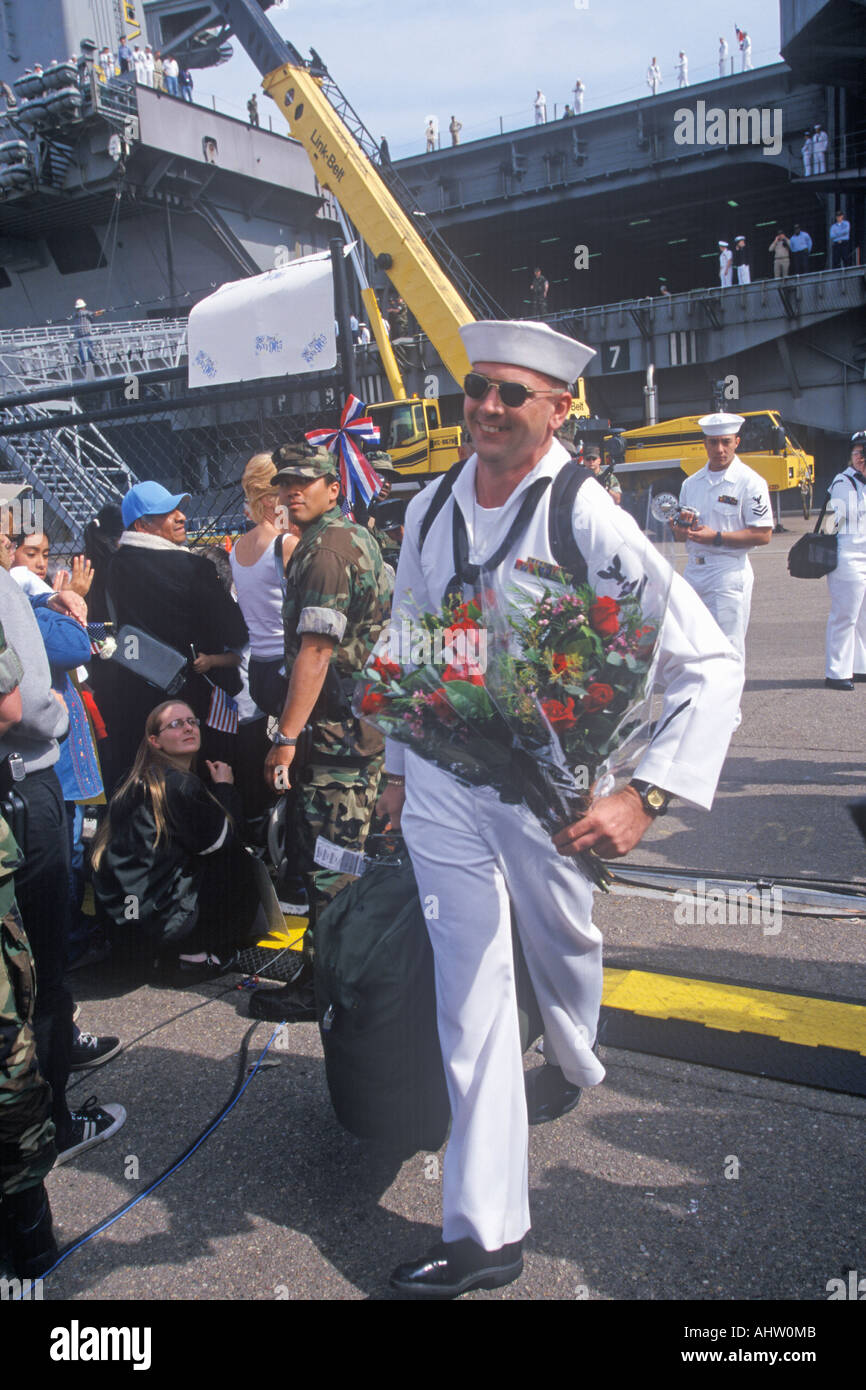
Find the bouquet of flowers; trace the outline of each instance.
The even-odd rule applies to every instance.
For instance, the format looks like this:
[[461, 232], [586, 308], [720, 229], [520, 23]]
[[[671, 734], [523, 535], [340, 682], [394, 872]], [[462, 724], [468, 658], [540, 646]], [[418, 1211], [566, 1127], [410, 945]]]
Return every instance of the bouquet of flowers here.
[[[522, 805], [552, 833], [581, 818], [595, 796], [613, 788], [613, 777], [646, 741], [653, 679], [669, 579], [620, 584], [620, 597], [600, 594], [589, 585], [545, 587], [539, 601], [528, 604], [524, 593], [506, 596], [493, 577], [482, 573], [480, 592], [468, 602], [449, 602], [436, 612], [421, 612], [388, 630], [360, 675], [354, 713], [468, 785], [491, 789], [504, 801]], [[585, 853], [576, 857], [585, 874], [604, 888], [606, 876], [600, 861]]]

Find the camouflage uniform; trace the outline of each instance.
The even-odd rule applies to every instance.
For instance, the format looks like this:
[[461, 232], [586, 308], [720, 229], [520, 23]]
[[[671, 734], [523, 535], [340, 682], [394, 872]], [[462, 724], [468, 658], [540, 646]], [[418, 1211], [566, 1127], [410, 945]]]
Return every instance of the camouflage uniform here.
[[[353, 673], [362, 669], [389, 616], [392, 584], [376, 541], [368, 530], [346, 520], [336, 507], [306, 527], [287, 567], [283, 617], [285, 637], [286, 668], [288, 675], [306, 633], [317, 633], [337, 639], [326, 680], [312, 715], [313, 737], [309, 763], [298, 772], [306, 818], [314, 842], [318, 834], [345, 848], [361, 850], [367, 835], [376, 802], [383, 759], [383, 739], [378, 732], [352, 715]], [[312, 874], [319, 906], [332, 898], [351, 878], [318, 868]], [[303, 463], [296, 468], [286, 463], [285, 472], [303, 473]]]
[[[40, 1184], [55, 1160], [54, 1126], [50, 1117], [51, 1090], [37, 1069], [35, 1042], [31, 1026], [35, 989], [35, 974], [32, 956], [15, 902], [13, 873], [21, 859], [20, 850], [5, 820], [0, 815], [0, 1193], [9, 1196]], [[16, 653], [7, 647], [0, 624], [0, 694], [7, 694], [19, 684], [22, 672]]]

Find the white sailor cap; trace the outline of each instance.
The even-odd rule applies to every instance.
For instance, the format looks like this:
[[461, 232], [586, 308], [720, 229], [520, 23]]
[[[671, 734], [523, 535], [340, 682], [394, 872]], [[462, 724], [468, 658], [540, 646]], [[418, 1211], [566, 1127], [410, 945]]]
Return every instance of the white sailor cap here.
[[729, 249], [729, 242], [721, 240], [718, 243], [719, 247], [726, 249]]
[[569, 385], [575, 381], [595, 354], [595, 350], [538, 322], [485, 320], [468, 324], [460, 328], [460, 335], [471, 362], [501, 363], [526, 368], [543, 374]]
[[734, 238], [735, 244], [740, 241], [745, 241], [745, 237], [741, 234], [739, 234]]
[[701, 417], [698, 421], [699, 427], [706, 437], [718, 437], [738, 435], [745, 422], [744, 417], [729, 413], [719, 412]]

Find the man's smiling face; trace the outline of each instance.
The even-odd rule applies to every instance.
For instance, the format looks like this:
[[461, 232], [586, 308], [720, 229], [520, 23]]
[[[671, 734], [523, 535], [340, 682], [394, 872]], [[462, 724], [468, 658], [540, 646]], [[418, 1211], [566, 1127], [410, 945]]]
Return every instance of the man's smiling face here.
[[480, 401], [464, 396], [464, 416], [479, 461], [496, 469], [532, 468], [548, 450], [554, 432], [566, 419], [571, 398], [567, 390], [549, 377], [530, 369], [493, 362], [472, 363], [474, 371], [494, 380], [519, 382], [534, 390], [555, 393], [531, 396], [519, 407], [505, 407], [496, 388], [491, 386]]

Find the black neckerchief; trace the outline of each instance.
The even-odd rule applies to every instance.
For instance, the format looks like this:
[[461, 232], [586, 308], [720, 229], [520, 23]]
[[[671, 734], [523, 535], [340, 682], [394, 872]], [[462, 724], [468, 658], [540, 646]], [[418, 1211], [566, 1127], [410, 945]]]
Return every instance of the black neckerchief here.
[[528, 487], [517, 513], [503, 541], [492, 556], [481, 564], [469, 563], [469, 544], [466, 522], [458, 502], [454, 497], [452, 524], [452, 534], [454, 573], [446, 589], [446, 597], [462, 600], [464, 596], [464, 585], [475, 588], [482, 569], [493, 570], [501, 564], [526, 526], [542, 495], [552, 481], [550, 476], [537, 479]]

